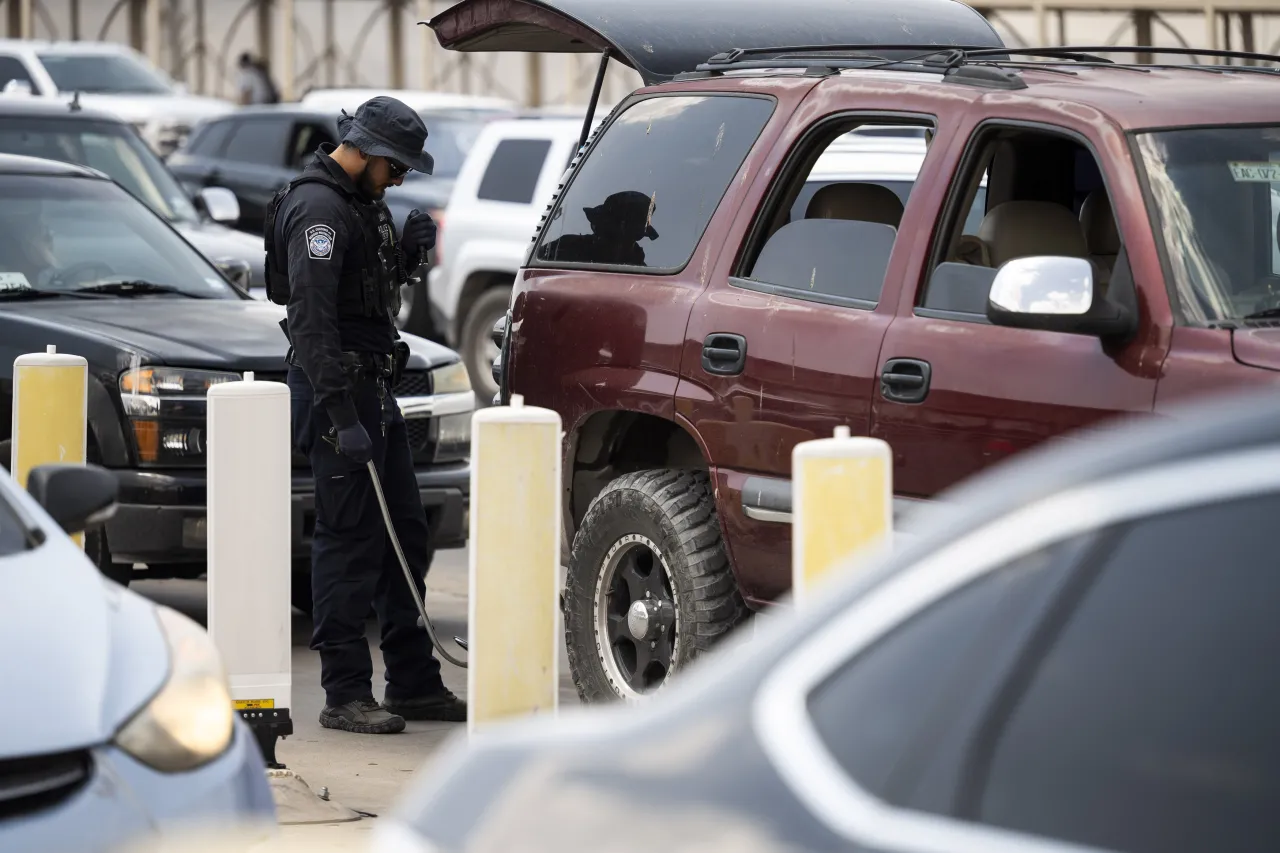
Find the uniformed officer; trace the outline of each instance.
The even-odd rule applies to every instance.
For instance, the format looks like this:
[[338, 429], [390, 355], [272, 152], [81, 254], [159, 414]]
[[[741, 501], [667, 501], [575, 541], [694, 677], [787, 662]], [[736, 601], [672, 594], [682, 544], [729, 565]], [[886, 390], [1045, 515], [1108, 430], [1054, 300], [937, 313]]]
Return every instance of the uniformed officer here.
[[[342, 143], [321, 145], [310, 165], [274, 199], [267, 216], [268, 296], [287, 307], [287, 334], [291, 343], [289, 375], [295, 445], [309, 456], [315, 482], [315, 525], [312, 556], [313, 634], [311, 648], [319, 651], [326, 704], [319, 718], [324, 727], [363, 733], [401, 732], [407, 720], [466, 721], [466, 704], [445, 688], [427, 633], [417, 625], [418, 614], [385, 527], [366, 462], [373, 458], [402, 548], [418, 578], [424, 577], [431, 558], [428, 525], [419, 495], [404, 421], [391, 390], [409, 354], [394, 325], [400, 306], [400, 288], [435, 243], [436, 227], [431, 218], [414, 210], [399, 235], [383, 199], [386, 187], [399, 185], [410, 168], [430, 174], [434, 161], [423, 149], [429, 131], [419, 115], [397, 99], [376, 96], [339, 121]], [[384, 703], [377, 703], [372, 696], [372, 663], [364, 626], [372, 603], [379, 619], [386, 680]]]

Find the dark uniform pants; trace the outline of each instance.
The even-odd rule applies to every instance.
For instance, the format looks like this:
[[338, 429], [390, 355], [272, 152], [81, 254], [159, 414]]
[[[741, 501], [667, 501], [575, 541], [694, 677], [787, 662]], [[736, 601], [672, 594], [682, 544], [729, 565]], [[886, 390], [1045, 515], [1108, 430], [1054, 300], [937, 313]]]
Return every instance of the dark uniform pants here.
[[[314, 404], [313, 390], [301, 367], [291, 366], [287, 381], [291, 394], [293, 435], [296, 446], [309, 457], [315, 482], [316, 520], [312, 551], [313, 634], [311, 648], [320, 652], [322, 684], [328, 705], [337, 706], [371, 695], [372, 660], [364, 628], [371, 604], [380, 620], [387, 700], [420, 697], [442, 693], [444, 687], [427, 633], [417, 626], [418, 612], [384, 523], [368, 469], [338, 452], [327, 412]], [[352, 389], [358, 415], [372, 442], [373, 458], [400, 543], [421, 594], [432, 556], [429, 546], [429, 529], [417, 486], [404, 418], [389, 390], [372, 375], [362, 374]]]

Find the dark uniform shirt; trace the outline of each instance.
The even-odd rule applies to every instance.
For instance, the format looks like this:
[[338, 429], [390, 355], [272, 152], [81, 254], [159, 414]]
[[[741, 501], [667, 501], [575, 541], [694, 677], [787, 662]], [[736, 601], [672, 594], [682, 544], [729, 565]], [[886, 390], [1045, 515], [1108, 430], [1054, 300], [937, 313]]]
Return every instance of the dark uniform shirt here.
[[[398, 335], [393, 317], [366, 316], [354, 311], [339, 312], [340, 279], [347, 278], [342, 288], [352, 288], [362, 270], [377, 267], [378, 260], [365, 245], [362, 226], [347, 200], [323, 183], [311, 182], [298, 185], [286, 196], [277, 215], [278, 243], [287, 254], [290, 294], [287, 309], [289, 337], [297, 360], [313, 386], [316, 404], [323, 406], [338, 429], [356, 424], [358, 418], [340, 362], [342, 351], [390, 354]], [[329, 156], [336, 146], [323, 144], [303, 173], [323, 171], [369, 206], [372, 217], [387, 210], [385, 204], [365, 201], [344, 169]], [[399, 241], [389, 214], [381, 231], [384, 245]], [[341, 293], [342, 302], [359, 302], [359, 293]]]

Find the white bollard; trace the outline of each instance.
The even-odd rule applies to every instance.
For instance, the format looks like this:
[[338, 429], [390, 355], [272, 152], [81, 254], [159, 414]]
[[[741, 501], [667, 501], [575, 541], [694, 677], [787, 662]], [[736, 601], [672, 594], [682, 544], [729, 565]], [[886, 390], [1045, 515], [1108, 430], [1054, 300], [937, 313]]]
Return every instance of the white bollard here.
[[[20, 355], [14, 361], [13, 378], [10, 473], [20, 487], [25, 489], [30, 470], [39, 465], [50, 463], [82, 464], [86, 462], [87, 442], [87, 360], [80, 356], [56, 353], [56, 346], [50, 345], [45, 352]], [[83, 533], [71, 537], [83, 548]]]
[[792, 454], [793, 510], [792, 533], [792, 596], [797, 607], [802, 607], [813, 589], [827, 579], [833, 570], [850, 559], [869, 556], [892, 545], [893, 513], [892, 455], [887, 442], [867, 437], [851, 437], [848, 426], [837, 427], [833, 438], [797, 443]]
[[556, 712], [558, 705], [560, 614], [558, 609], [561, 488], [561, 418], [552, 410], [524, 406], [520, 395], [513, 395], [510, 406], [480, 409], [472, 417], [472, 439], [468, 645], [468, 735], [484, 724], [522, 715]]
[[284, 383], [254, 381], [253, 372], [246, 373], [242, 382], [221, 383], [210, 388], [207, 395], [208, 467], [208, 630], [226, 666], [234, 706], [255, 731], [269, 765], [276, 765], [274, 754], [276, 737], [291, 735], [291, 438], [289, 389]]

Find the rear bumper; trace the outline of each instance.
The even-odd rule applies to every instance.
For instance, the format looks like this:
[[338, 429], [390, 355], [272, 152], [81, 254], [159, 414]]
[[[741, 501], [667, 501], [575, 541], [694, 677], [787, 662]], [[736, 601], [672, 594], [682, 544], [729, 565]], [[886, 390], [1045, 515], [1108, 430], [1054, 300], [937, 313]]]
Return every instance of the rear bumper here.
[[[116, 514], [107, 524], [107, 540], [115, 561], [150, 564], [201, 564], [205, 561], [207, 540], [206, 477], [204, 471], [153, 471], [118, 470], [119, 504]], [[470, 476], [470, 463], [463, 463], [418, 469], [414, 472], [436, 549], [462, 548], [467, 544]], [[313, 479], [308, 471], [293, 475], [291, 541], [294, 556], [309, 556], [315, 520]]]

